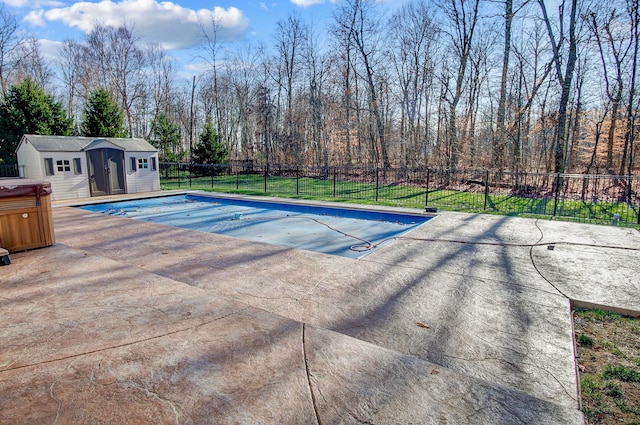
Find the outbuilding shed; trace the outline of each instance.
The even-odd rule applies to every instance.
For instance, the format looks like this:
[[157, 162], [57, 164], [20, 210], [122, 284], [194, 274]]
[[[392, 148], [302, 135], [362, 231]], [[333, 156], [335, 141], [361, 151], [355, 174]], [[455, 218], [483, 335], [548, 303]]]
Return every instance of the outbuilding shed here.
[[51, 183], [53, 200], [60, 200], [130, 193], [146, 192], [160, 190], [157, 149], [145, 140], [140, 138], [107, 138], [23, 135], [16, 152], [19, 166], [23, 169], [23, 177]]

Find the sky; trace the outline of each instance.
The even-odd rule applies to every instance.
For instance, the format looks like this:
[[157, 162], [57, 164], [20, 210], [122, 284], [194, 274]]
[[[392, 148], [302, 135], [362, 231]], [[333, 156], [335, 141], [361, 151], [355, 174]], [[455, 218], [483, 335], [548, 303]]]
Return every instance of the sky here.
[[285, 19], [293, 13], [320, 30], [324, 30], [336, 5], [336, 0], [267, 0], [263, 1], [249, 0], [174, 0], [170, 1], [152, 0], [112, 0], [90, 1], [54, 0], [0, 0], [5, 12], [13, 14], [20, 23], [20, 28], [39, 40], [42, 54], [48, 58], [54, 57], [57, 46], [65, 40], [82, 41], [87, 33], [98, 23], [116, 26], [126, 23], [143, 42], [154, 42], [164, 47], [169, 54], [182, 62], [182, 66], [195, 68], [200, 60], [197, 46], [200, 41], [200, 22], [211, 23], [213, 18], [219, 22], [219, 35], [228, 40], [243, 43], [270, 43], [273, 39], [277, 21]]

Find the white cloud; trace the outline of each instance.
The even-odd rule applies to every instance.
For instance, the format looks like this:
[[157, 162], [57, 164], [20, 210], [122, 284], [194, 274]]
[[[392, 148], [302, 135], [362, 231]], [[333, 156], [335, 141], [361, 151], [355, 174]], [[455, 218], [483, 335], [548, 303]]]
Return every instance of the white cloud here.
[[26, 6], [26, 5], [29, 0], [3, 0], [2, 3], [6, 4], [12, 7], [22, 7]]
[[297, 6], [305, 8], [314, 5], [323, 4], [325, 0], [290, 0], [293, 4], [297, 5]]
[[268, 11], [269, 10], [267, 5], [263, 2], [260, 2], [259, 4], [260, 8], [266, 11]]
[[40, 39], [42, 40], [38, 40], [40, 52], [43, 57], [48, 61], [54, 62], [60, 58], [60, 49], [64, 43], [55, 41]]
[[234, 7], [195, 10], [186, 8], [171, 2], [159, 2], [155, 0], [125, 0], [118, 2], [104, 0], [96, 3], [88, 2], [78, 2], [70, 6], [33, 11], [24, 19], [33, 25], [42, 26], [49, 22], [60, 22], [65, 25], [89, 33], [97, 23], [110, 26], [118, 26], [125, 24], [134, 29], [135, 33], [145, 41], [158, 43], [167, 49], [189, 48], [197, 44], [201, 24], [206, 28], [215, 20], [218, 24], [218, 34], [220, 38], [235, 39], [241, 37], [248, 27], [248, 20], [240, 10]]
[[44, 11], [43, 10], [39, 10], [35, 11], [31, 11], [22, 19], [33, 26], [42, 27], [46, 26], [45, 20], [43, 18]]
[[56, 0], [0, 0], [0, 3], [3, 3], [11, 7], [19, 8], [26, 7], [34, 8], [47, 7], [57, 7], [63, 5], [64, 3], [60, 1]]

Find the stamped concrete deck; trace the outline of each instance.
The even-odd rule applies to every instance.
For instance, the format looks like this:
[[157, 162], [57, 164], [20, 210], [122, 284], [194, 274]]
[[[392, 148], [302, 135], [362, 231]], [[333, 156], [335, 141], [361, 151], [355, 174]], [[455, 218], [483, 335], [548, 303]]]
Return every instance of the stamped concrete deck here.
[[571, 322], [571, 299], [587, 305], [603, 305], [631, 312], [640, 312], [640, 234], [638, 230], [486, 215], [444, 213], [386, 247], [358, 260], [278, 247], [58, 206], [54, 210], [56, 246], [12, 255], [12, 264], [0, 268], [0, 424], [86, 423], [171, 424], [304, 424], [367, 423], [582, 424], [578, 401]]

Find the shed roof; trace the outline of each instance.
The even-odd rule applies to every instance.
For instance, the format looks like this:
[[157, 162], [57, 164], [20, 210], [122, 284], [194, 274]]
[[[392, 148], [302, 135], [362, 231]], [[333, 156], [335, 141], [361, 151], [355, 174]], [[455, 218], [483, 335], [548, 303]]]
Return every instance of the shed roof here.
[[41, 152], [50, 152], [54, 151], [63, 152], [77, 152], [87, 150], [91, 145], [104, 140], [116, 146], [124, 151], [133, 152], [155, 152], [158, 150], [143, 138], [121, 138], [99, 137], [63, 136], [48, 136], [25, 134], [20, 143], [21, 144], [26, 140], [33, 145], [35, 149]]

